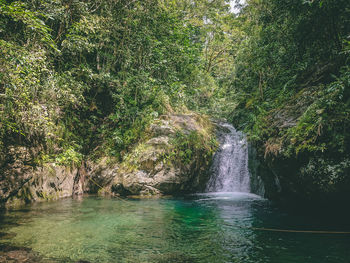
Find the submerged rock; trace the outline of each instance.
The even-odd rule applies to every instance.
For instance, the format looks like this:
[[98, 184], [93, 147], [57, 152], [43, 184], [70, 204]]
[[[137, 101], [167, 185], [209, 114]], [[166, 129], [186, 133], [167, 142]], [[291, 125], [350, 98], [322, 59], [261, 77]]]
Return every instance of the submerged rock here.
[[27, 262], [25, 263], [48, 262], [46, 263], [50, 262], [52, 263], [56, 261], [49, 261], [45, 260], [45, 261], [36, 253], [30, 249], [29, 248], [17, 247], [2, 245], [0, 247], [0, 263], [7, 263], [11, 262], [16, 263], [22, 263]]

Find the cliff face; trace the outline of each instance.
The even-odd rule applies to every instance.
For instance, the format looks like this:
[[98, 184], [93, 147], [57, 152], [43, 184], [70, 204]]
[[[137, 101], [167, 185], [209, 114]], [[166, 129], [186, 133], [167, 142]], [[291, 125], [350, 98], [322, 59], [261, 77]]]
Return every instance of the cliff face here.
[[173, 194], [196, 191], [203, 189], [208, 178], [208, 172], [212, 157], [217, 145], [212, 123], [204, 117], [191, 112], [190, 114], [174, 114], [164, 115], [157, 119], [147, 128], [146, 135], [130, 152], [125, 155], [123, 161], [119, 162], [110, 157], [104, 157], [96, 161], [86, 161], [79, 167], [66, 167], [57, 165], [53, 163], [48, 163], [35, 167], [25, 163], [30, 157], [25, 149], [13, 147], [9, 153], [11, 161], [4, 162], [0, 180], [0, 198], [1, 203], [13, 204], [44, 200], [52, 200], [86, 193], [113, 194], [124, 196], [131, 195], [152, 195]]

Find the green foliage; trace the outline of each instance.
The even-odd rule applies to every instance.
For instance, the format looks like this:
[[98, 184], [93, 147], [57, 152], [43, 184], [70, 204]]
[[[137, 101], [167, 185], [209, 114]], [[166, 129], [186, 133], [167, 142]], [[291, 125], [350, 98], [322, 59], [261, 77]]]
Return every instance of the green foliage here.
[[[0, 166], [5, 165], [9, 158], [6, 154], [11, 147], [26, 147], [33, 155], [33, 163], [53, 162], [62, 165], [77, 165], [87, 156], [98, 159], [102, 156], [113, 156], [120, 160], [133, 157], [127, 154], [131, 149], [143, 151], [141, 142], [147, 139], [147, 127], [161, 115], [169, 113], [184, 113], [189, 109], [232, 122], [239, 129], [244, 130], [267, 158], [302, 159], [304, 167], [311, 157], [319, 158], [318, 163], [323, 165], [319, 172], [326, 175], [327, 165], [320, 160], [327, 160], [339, 170], [334, 160], [345, 160], [350, 153], [350, 73], [350, 2], [346, 0], [248, 0], [239, 14], [230, 13], [229, 1], [155, 0], [133, 1], [125, 0], [23, 1], [0, 0], [0, 157]], [[190, 164], [193, 156], [211, 155], [217, 146], [212, 134], [196, 132], [186, 134], [178, 132], [170, 143], [170, 149], [163, 157], [169, 161]], [[130, 168], [138, 165], [130, 162]]]
[[210, 160], [210, 158], [214, 153], [217, 147], [217, 142], [214, 136], [206, 136], [200, 133], [193, 131], [187, 134], [177, 131], [174, 137], [170, 142], [172, 149], [165, 155], [165, 159], [171, 162], [178, 163], [184, 165], [191, 164], [195, 160], [194, 156], [202, 156], [204, 160]]
[[[282, 154], [289, 156], [310, 153], [336, 152], [340, 154], [348, 153], [349, 136], [345, 132], [349, 125], [349, 15], [349, 1], [249, 0], [239, 15], [232, 14], [227, 1], [166, 1], [147, 0], [143, 1], [76, 1], [66, 2], [61, 0], [39, 1], [10, 1], [0, 0], [0, 151], [5, 152], [10, 145], [34, 146], [51, 160], [61, 163], [79, 162], [84, 155], [111, 155], [120, 158], [141, 139], [146, 136], [145, 130], [154, 119], [167, 112], [183, 112], [188, 108], [232, 121], [240, 129], [244, 129], [253, 141], [266, 146], [266, 153]], [[180, 135], [173, 143], [178, 146], [173, 155], [185, 161], [191, 159], [194, 147], [200, 149], [201, 138], [191, 135]]]
[[29, 37], [34, 38], [38, 35], [41, 42], [47, 45], [56, 51], [58, 51], [57, 47], [50, 34], [51, 30], [44, 22], [45, 15], [41, 13], [36, 11], [32, 11], [27, 8], [26, 4], [20, 1], [14, 1], [9, 4], [4, 0], [0, 0], [0, 14], [7, 19], [2, 20], [0, 25], [4, 28], [6, 28], [6, 23], [10, 24], [12, 20], [20, 24], [24, 24], [25, 26], [23, 33]]
[[80, 146], [75, 145], [75, 147], [71, 146], [66, 146], [64, 149], [64, 151], [56, 156], [55, 161], [58, 165], [71, 166], [76, 166], [80, 165], [83, 157], [82, 154], [77, 151], [76, 148]]
[[[35, 148], [45, 160], [67, 165], [81, 160], [84, 155], [93, 155], [97, 158], [102, 155], [111, 155], [121, 157], [145, 135], [145, 128], [156, 118], [162, 114], [174, 111], [186, 111], [187, 107], [199, 109], [196, 96], [201, 95], [200, 104], [206, 107], [213, 103], [214, 95], [219, 89], [212, 73], [221, 62], [217, 63], [226, 53], [219, 50], [223, 49], [221, 39], [229, 40], [225, 34], [220, 33], [224, 26], [221, 14], [228, 18], [228, 7], [226, 1], [217, 1], [211, 4], [202, 0], [195, 6], [186, 0], [173, 2], [152, 0], [140, 1], [85, 1], [81, 0], [68, 2], [61, 0], [39, 1], [12, 1], [0, 0], [0, 119], [1, 153], [12, 145], [22, 145]], [[212, 65], [208, 68], [208, 59], [203, 59], [204, 49], [211, 54]], [[215, 31], [210, 45], [205, 45], [208, 38]], [[209, 18], [211, 23], [203, 23], [205, 17]]]
[[265, 147], [265, 156], [270, 154], [274, 155], [295, 156], [302, 154], [344, 154], [349, 152], [348, 144], [349, 138], [345, 132], [349, 126], [348, 57], [348, 48], [347, 43], [350, 30], [349, 23], [350, 6], [348, 1], [287, 1], [283, 0], [273, 1], [266, 1], [251, 0], [237, 19], [241, 22], [241, 28], [247, 37], [244, 41], [240, 42], [236, 58], [234, 62], [235, 71], [232, 85], [233, 91], [231, 99], [236, 102], [228, 118], [234, 122], [238, 128], [245, 129], [252, 141]]

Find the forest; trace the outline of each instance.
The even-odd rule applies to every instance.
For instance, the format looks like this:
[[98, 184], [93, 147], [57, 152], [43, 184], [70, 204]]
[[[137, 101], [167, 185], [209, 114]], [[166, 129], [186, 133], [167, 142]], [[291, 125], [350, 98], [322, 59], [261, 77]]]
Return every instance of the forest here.
[[350, 201], [350, 0], [0, 0], [0, 262], [81, 263], [97, 262], [146, 263], [292, 263], [349, 263], [349, 255], [350, 215], [347, 208]]

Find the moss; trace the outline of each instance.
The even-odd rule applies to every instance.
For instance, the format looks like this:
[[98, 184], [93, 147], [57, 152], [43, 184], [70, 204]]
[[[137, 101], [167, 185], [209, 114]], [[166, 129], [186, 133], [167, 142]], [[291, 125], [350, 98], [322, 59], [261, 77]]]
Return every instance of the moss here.
[[140, 168], [140, 163], [141, 157], [150, 152], [153, 152], [154, 149], [151, 146], [147, 145], [143, 142], [141, 142], [129, 153], [125, 155], [124, 160], [121, 167], [121, 171], [124, 172], [131, 172], [136, 170]]
[[60, 195], [60, 191], [56, 191], [51, 193], [44, 191], [42, 191], [40, 196], [43, 200], [47, 201], [54, 200], [58, 199]]
[[130, 152], [125, 157], [121, 165], [119, 172], [122, 174], [137, 174], [146, 174], [152, 181], [153, 175], [158, 174], [161, 176], [173, 173], [174, 176], [179, 178], [183, 185], [176, 185], [166, 186], [163, 182], [160, 187], [165, 192], [187, 189], [192, 191], [195, 188], [201, 187], [205, 184], [208, 168], [212, 160], [212, 156], [216, 150], [218, 145], [214, 127], [208, 117], [199, 115], [191, 112], [187, 114], [174, 114], [164, 115], [157, 119], [147, 128], [146, 137]]
[[99, 188], [97, 194], [100, 196], [102, 196], [110, 194], [110, 191], [106, 190], [108, 189], [103, 188]]
[[216, 150], [218, 144], [214, 135], [204, 129], [200, 131], [192, 131], [187, 134], [182, 132], [178, 130], [175, 135], [170, 141], [171, 146], [168, 150], [164, 157], [165, 161], [169, 162], [176, 162], [185, 165], [189, 164], [197, 158], [200, 157], [207, 161], [211, 159], [212, 156]]
[[5, 207], [8, 208], [17, 208], [26, 204], [25, 200], [24, 200], [20, 198], [12, 198], [6, 202]]

